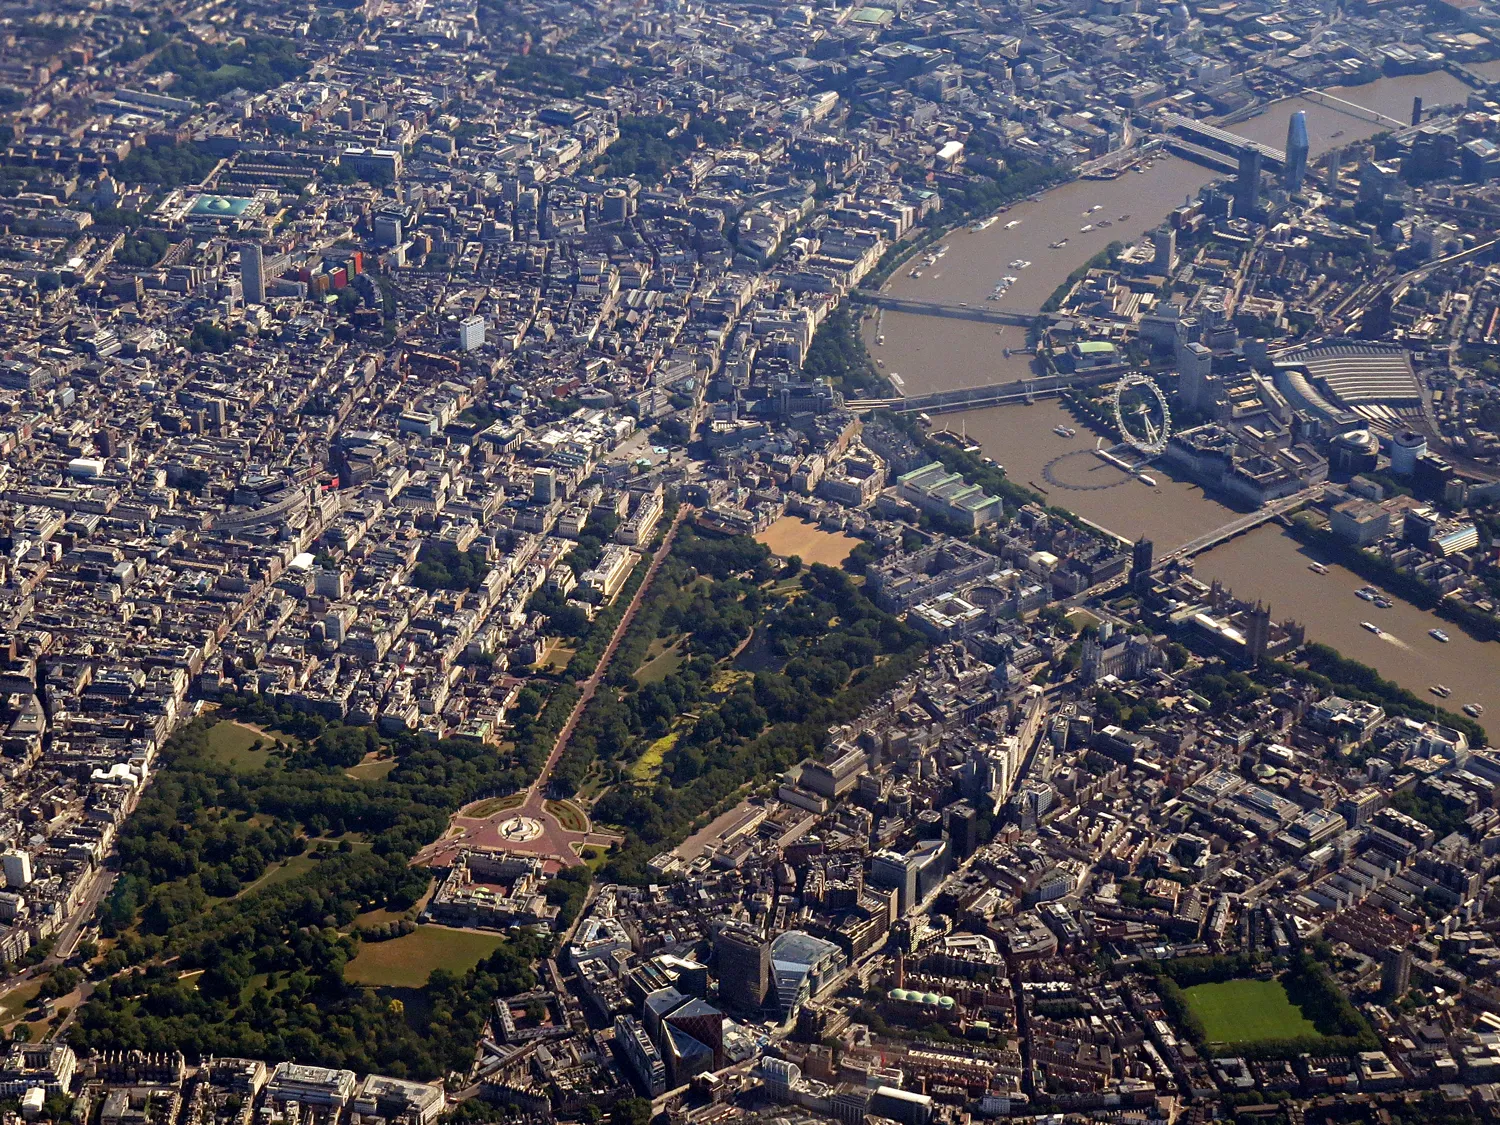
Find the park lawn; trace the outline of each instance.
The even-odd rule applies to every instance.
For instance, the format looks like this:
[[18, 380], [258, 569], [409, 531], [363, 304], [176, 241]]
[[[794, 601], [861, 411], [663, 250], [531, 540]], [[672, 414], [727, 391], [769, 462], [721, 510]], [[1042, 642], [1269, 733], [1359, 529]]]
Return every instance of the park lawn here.
[[1091, 625], [1096, 626], [1100, 624], [1100, 620], [1097, 616], [1082, 608], [1078, 608], [1071, 611], [1066, 615], [1069, 623], [1073, 626], [1075, 630], [1079, 631]]
[[591, 873], [597, 873], [608, 860], [608, 849], [598, 845], [589, 845], [581, 850], [580, 856]]
[[634, 676], [640, 686], [661, 681], [678, 669], [686, 659], [686, 654], [683, 650], [684, 638], [678, 637], [669, 642], [660, 638], [653, 640], [648, 648], [645, 660], [635, 672]]
[[[207, 736], [209, 754], [215, 760], [234, 769], [249, 772], [264, 768], [271, 762], [270, 748], [278, 741], [274, 735], [263, 733], [243, 724], [231, 721], [220, 721], [209, 729]], [[258, 739], [268, 748], [260, 750], [252, 749]]]
[[384, 778], [399, 764], [395, 757], [384, 759], [368, 756], [356, 765], [345, 770], [345, 775], [356, 780], [379, 780]]
[[279, 885], [309, 872], [316, 862], [310, 851], [269, 866], [265, 872], [250, 884], [246, 885], [235, 897], [238, 898], [264, 888]]
[[590, 763], [583, 782], [575, 796], [575, 800], [586, 806], [591, 805], [609, 788], [612, 778], [600, 769], [597, 761]]
[[537, 671], [562, 671], [567, 667], [576, 653], [575, 649], [557, 641], [548, 648], [543, 657], [534, 667]]
[[355, 917], [355, 924], [361, 928], [372, 929], [377, 926], [401, 921], [409, 918], [411, 914], [410, 910], [400, 911], [395, 911], [384, 908], [379, 908], [361, 913]]
[[436, 880], [430, 879], [426, 890], [413, 906], [405, 910], [392, 910], [381, 908], [363, 912], [356, 916], [355, 924], [362, 927], [373, 927], [381, 924], [395, 922], [419, 915], [426, 906], [436, 886]]
[[1275, 1039], [1291, 1039], [1319, 1034], [1317, 1029], [1290, 1000], [1282, 984], [1275, 980], [1244, 979], [1196, 985], [1183, 990], [1187, 1003], [1203, 1024], [1207, 1038], [1211, 1043], [1244, 1044]]
[[17, 1018], [39, 994], [43, 983], [43, 979], [32, 979], [0, 997], [0, 1021], [8, 1022]]
[[775, 556], [782, 558], [799, 557], [806, 565], [821, 563], [830, 566], [839, 566], [860, 541], [842, 533], [826, 532], [814, 524], [796, 517], [783, 516], [770, 526], [754, 536], [756, 541], [768, 547]]
[[665, 755], [673, 749], [679, 737], [679, 732], [674, 731], [654, 741], [630, 767], [630, 776], [637, 781], [650, 781], [660, 774]]
[[225, 80], [242, 81], [251, 74], [250, 70], [242, 66], [226, 63], [209, 72], [209, 76], [216, 79]]
[[509, 795], [484, 799], [462, 810], [460, 815], [467, 818], [480, 819], [486, 819], [503, 810], [520, 806], [524, 802], [526, 795], [523, 791]]
[[716, 672], [715, 677], [710, 687], [710, 692], [717, 696], [726, 696], [733, 693], [734, 689], [741, 683], [747, 683], [753, 680], [753, 673], [733, 668], [721, 668]]
[[576, 804], [566, 800], [553, 800], [544, 802], [544, 809], [553, 815], [564, 830], [572, 832], [586, 832], [590, 829], [587, 816]]
[[498, 949], [504, 940], [500, 935], [476, 933], [433, 925], [422, 925], [408, 935], [386, 941], [362, 943], [356, 957], [345, 966], [345, 977], [352, 983], [377, 987], [424, 988], [431, 971], [443, 969], [462, 975]]

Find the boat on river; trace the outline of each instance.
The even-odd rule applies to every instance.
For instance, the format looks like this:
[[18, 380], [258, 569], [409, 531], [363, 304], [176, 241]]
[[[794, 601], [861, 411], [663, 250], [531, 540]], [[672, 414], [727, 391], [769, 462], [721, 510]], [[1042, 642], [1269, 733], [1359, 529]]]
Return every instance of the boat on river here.
[[1442, 643], [1448, 643], [1450, 639], [1449, 635], [1443, 630], [1439, 628], [1434, 628], [1428, 631], [1430, 636]]
[[1451, 695], [1451, 689], [1442, 684], [1434, 684], [1429, 687], [1429, 691], [1441, 698], [1446, 698]]
[[1484, 713], [1484, 709], [1482, 705], [1475, 703], [1465, 703], [1462, 708], [1463, 712], [1471, 718], [1478, 718]]
[[1383, 631], [1380, 627], [1369, 621], [1360, 621], [1361, 627], [1378, 636], [1382, 635]]

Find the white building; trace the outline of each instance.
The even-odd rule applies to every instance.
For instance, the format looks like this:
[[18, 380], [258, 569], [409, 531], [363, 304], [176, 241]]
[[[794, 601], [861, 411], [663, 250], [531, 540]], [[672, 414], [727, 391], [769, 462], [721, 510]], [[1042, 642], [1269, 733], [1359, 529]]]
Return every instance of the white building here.
[[483, 317], [476, 315], [472, 315], [459, 322], [458, 331], [458, 337], [460, 350], [467, 352], [475, 350], [484, 345], [486, 338], [486, 323]]
[[0, 859], [7, 887], [26, 887], [33, 881], [33, 873], [30, 855], [24, 852], [12, 850], [5, 853]]

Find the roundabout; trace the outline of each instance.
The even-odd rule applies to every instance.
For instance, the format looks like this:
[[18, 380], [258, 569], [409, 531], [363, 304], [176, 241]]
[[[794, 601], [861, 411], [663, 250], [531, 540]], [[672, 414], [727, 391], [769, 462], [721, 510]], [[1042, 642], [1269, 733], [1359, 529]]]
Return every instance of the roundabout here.
[[497, 833], [502, 840], [508, 843], [525, 843], [540, 838], [546, 829], [541, 821], [533, 817], [518, 814], [506, 820], [497, 826]]

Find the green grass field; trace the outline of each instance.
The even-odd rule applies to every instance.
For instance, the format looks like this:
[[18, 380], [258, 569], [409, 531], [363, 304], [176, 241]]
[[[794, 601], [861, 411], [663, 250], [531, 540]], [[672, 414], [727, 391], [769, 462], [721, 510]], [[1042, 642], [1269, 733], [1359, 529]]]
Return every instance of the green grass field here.
[[406, 910], [395, 911], [382, 908], [363, 912], [356, 916], [355, 923], [362, 927], [373, 927], [381, 924], [399, 921], [408, 917], [415, 918], [426, 905], [435, 886], [435, 880], [429, 880], [428, 888], [414, 906]]
[[1187, 1003], [1203, 1023], [1208, 1040], [1213, 1043], [1244, 1044], [1273, 1039], [1288, 1039], [1319, 1034], [1316, 1028], [1290, 1000], [1280, 981], [1246, 979], [1196, 985], [1183, 990]]
[[659, 775], [663, 766], [665, 755], [673, 749], [679, 737], [679, 732], [674, 731], [654, 741], [630, 767], [630, 776], [636, 780], [643, 781], [652, 780]]
[[684, 638], [679, 637], [669, 643], [660, 638], [653, 640], [648, 648], [645, 660], [633, 675], [639, 684], [644, 685], [661, 681], [674, 672], [685, 662]]
[[500, 797], [487, 798], [477, 802], [462, 811], [463, 816], [478, 819], [483, 819], [492, 816], [501, 811], [519, 806], [524, 802], [526, 794], [522, 792]]
[[362, 944], [357, 957], [345, 967], [345, 978], [353, 983], [378, 987], [422, 988], [432, 971], [439, 968], [462, 974], [475, 966], [503, 943], [502, 936], [450, 929], [440, 926], [422, 925], [409, 935], [387, 941]]
[[544, 808], [555, 817], [562, 828], [567, 831], [576, 832], [588, 832], [589, 824], [586, 814], [576, 805], [569, 801], [554, 801], [545, 801]]
[[240, 897], [258, 890], [287, 882], [311, 871], [316, 861], [310, 853], [304, 853], [270, 865], [261, 876], [243, 888], [236, 897]]
[[43, 981], [39, 978], [27, 982], [0, 997], [0, 1021], [10, 1021], [18, 1017], [40, 993]]
[[[209, 729], [207, 736], [209, 753], [217, 761], [232, 768], [248, 772], [263, 768], [271, 762], [270, 749], [278, 742], [274, 735], [261, 733], [250, 727], [231, 721], [221, 721]], [[252, 747], [259, 740], [266, 749], [256, 750]]]
[[345, 775], [357, 780], [379, 780], [385, 778], [399, 764], [396, 758], [379, 759], [375, 758], [368, 758], [358, 764], [345, 770]]
[[545, 653], [543, 658], [535, 667], [539, 670], [553, 670], [560, 671], [565, 669], [575, 654], [575, 649], [561, 643], [556, 643]]

